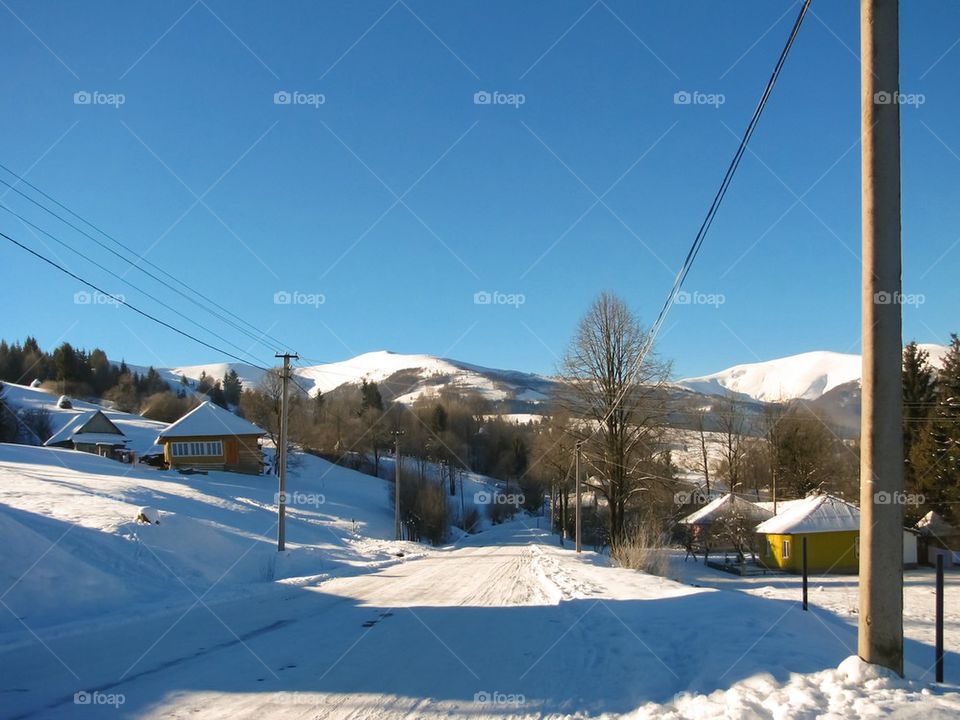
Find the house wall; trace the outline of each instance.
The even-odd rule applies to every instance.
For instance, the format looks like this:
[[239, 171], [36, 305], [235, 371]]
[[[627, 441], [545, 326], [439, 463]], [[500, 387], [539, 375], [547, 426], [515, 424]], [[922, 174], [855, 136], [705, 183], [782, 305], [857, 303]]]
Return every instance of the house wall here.
[[[760, 561], [768, 567], [789, 572], [802, 573], [803, 538], [807, 537], [808, 573], [849, 573], [858, 571], [859, 561], [857, 549], [858, 531], [838, 531], [821, 533], [776, 535], [770, 534], [764, 536], [765, 542], [761, 542]], [[784, 541], [790, 541], [790, 557], [784, 557]]]
[[[162, 439], [165, 463], [170, 467], [188, 467], [201, 469], [222, 470], [252, 474], [260, 474], [262, 470], [261, 457], [258, 440], [259, 436], [254, 435], [244, 436], [193, 436]], [[224, 453], [219, 456], [173, 456], [171, 442], [204, 442], [221, 441]]]
[[119, 434], [118, 429], [107, 417], [100, 413], [96, 413], [80, 428], [75, 432], [92, 433], [96, 433]]

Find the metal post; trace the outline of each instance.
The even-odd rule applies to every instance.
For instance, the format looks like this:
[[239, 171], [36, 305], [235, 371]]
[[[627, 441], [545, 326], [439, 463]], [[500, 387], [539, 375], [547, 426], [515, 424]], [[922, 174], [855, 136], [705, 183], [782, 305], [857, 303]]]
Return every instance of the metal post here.
[[804, 612], [808, 610], [808, 566], [807, 543], [807, 538], [805, 535], [802, 539], [802, 603]]
[[400, 439], [404, 431], [399, 429], [393, 431], [395, 448], [395, 536], [396, 540], [401, 540], [400, 490], [401, 466]]
[[936, 682], [943, 683], [944, 679], [944, 642], [943, 637], [944, 615], [944, 557], [942, 553], [938, 553], [936, 571], [936, 599], [935, 620], [936, 624], [935, 639], [935, 657], [936, 667], [935, 674]]
[[903, 490], [901, 287], [900, 158], [898, 0], [861, 0], [862, 219], [862, 365], [860, 570], [858, 655], [864, 660], [903, 673], [903, 511], [898, 501]]
[[286, 462], [288, 435], [288, 388], [290, 369], [289, 364], [290, 358], [299, 358], [296, 354], [285, 353], [281, 354], [277, 353], [274, 357], [283, 358], [284, 362], [281, 377], [281, 403], [279, 423], [279, 445], [277, 449], [278, 471], [278, 527], [277, 544], [278, 552], [283, 552], [285, 548], [285, 517], [286, 495]]
[[576, 442], [575, 469], [576, 492], [575, 509], [575, 548], [577, 553], [580, 553], [582, 549], [582, 518], [581, 499], [582, 497], [580, 471], [580, 458], [582, 441]]

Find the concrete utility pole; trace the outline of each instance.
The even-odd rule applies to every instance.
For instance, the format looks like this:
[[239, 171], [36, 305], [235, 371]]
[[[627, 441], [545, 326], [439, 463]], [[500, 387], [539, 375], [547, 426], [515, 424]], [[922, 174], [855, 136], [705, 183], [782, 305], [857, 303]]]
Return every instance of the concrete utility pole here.
[[400, 439], [405, 432], [401, 429], [397, 429], [392, 431], [394, 437], [395, 453], [395, 534], [396, 540], [401, 540], [400, 492], [401, 470]]
[[289, 362], [291, 358], [298, 359], [298, 354], [278, 353], [274, 357], [283, 358], [284, 363], [281, 378], [282, 387], [281, 398], [279, 444], [277, 451], [279, 483], [278, 500], [278, 552], [285, 551], [285, 517], [286, 495], [286, 466], [288, 427], [288, 386], [290, 374]]
[[577, 441], [575, 455], [575, 475], [576, 489], [575, 512], [575, 548], [577, 553], [580, 553], [582, 548], [582, 519], [581, 502], [582, 498], [580, 468], [580, 458], [583, 441]]
[[903, 552], [902, 543], [903, 509], [900, 503], [903, 487], [901, 289], [900, 160], [898, 0], [861, 0], [862, 212], [862, 322], [861, 509], [858, 655], [864, 660], [903, 673]]

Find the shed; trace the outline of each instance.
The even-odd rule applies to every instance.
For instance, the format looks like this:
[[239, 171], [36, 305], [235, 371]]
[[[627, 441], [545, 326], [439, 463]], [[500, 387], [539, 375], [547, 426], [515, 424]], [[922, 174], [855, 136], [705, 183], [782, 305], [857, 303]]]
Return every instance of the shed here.
[[50, 447], [63, 447], [104, 456], [112, 457], [125, 448], [128, 438], [101, 410], [89, 410], [75, 415], [56, 433], [43, 444]]

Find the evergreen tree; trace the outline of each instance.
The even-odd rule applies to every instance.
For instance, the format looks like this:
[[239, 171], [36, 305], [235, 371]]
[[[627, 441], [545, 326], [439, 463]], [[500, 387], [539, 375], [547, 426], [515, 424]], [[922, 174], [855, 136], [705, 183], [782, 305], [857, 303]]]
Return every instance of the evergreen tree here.
[[371, 409], [383, 412], [383, 403], [381, 395], [376, 382], [369, 382], [364, 378], [361, 387], [361, 414], [365, 411]]
[[223, 408], [227, 408], [227, 402], [225, 394], [220, 382], [221, 381], [216, 381], [208, 393], [208, 396], [211, 402]]
[[222, 386], [225, 401], [228, 405], [233, 406], [239, 405], [242, 389], [242, 382], [238, 375], [234, 369], [230, 369], [225, 375], [223, 379]]
[[915, 469], [911, 461], [912, 452], [922, 435], [929, 430], [930, 419], [933, 413], [937, 397], [935, 372], [928, 362], [928, 353], [918, 347], [914, 341], [906, 346], [903, 356], [903, 397], [904, 409], [903, 414], [904, 432], [905, 486], [908, 492], [915, 493], [921, 492], [918, 485]]

